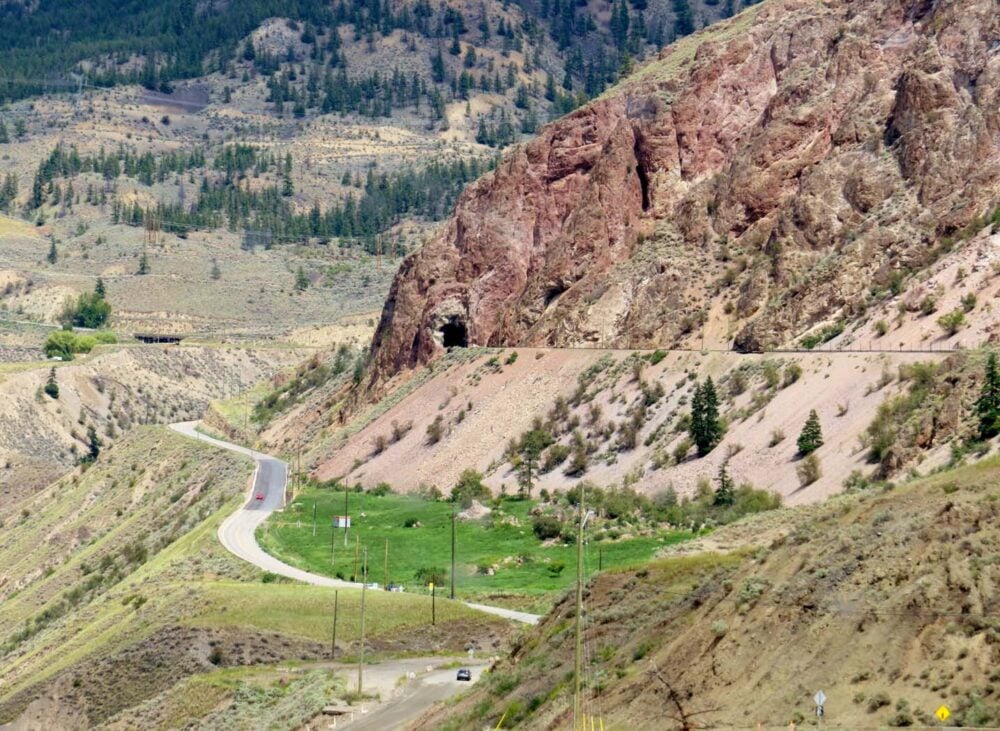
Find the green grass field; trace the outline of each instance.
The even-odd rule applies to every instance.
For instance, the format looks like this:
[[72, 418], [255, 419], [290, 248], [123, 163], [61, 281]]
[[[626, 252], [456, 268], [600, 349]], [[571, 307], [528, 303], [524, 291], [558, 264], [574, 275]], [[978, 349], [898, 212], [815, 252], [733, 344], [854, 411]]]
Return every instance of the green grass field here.
[[[331, 528], [331, 516], [344, 514], [344, 493], [325, 488], [306, 488], [284, 514], [275, 514], [259, 531], [258, 539], [266, 551], [293, 565], [318, 573], [350, 579], [355, 573], [355, 550], [368, 548], [370, 582], [403, 584], [407, 591], [427, 591], [415, 577], [419, 569], [432, 567], [450, 570], [452, 503], [430, 501], [414, 496], [392, 494], [383, 496], [349, 492], [348, 499], [353, 526], [345, 542], [344, 530]], [[503, 500], [492, 516], [480, 521], [456, 521], [456, 594], [459, 599], [498, 594], [526, 597], [536, 605], [576, 580], [576, 553], [574, 544], [543, 545], [533, 533], [530, 513], [535, 501]], [[665, 532], [658, 535], [587, 543], [584, 566], [588, 575], [600, 567], [609, 568], [648, 561], [660, 547], [692, 538], [688, 532]], [[418, 521], [419, 527], [404, 527], [407, 522]], [[481, 568], [492, 567], [496, 573], [488, 575]]]

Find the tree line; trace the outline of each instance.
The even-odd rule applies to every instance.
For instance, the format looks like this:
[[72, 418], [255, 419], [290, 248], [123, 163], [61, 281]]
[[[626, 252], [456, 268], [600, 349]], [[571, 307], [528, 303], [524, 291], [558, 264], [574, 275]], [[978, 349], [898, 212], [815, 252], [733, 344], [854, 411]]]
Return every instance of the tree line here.
[[366, 242], [366, 247], [374, 254], [374, 238], [409, 215], [436, 221], [446, 216], [464, 187], [494, 165], [475, 159], [447, 163], [435, 162], [420, 168], [408, 168], [392, 173], [377, 174], [370, 170], [359, 196], [351, 194], [323, 210], [317, 201], [308, 212], [300, 212], [291, 202], [287, 169], [283, 184], [251, 189], [232, 178], [213, 181], [204, 176], [194, 203], [162, 203], [152, 210], [135, 203], [113, 202], [112, 222], [142, 227], [151, 216], [168, 232], [183, 235], [191, 229], [209, 229], [226, 226], [232, 230], [246, 229], [266, 233], [258, 242], [265, 245], [306, 238], [359, 238]]

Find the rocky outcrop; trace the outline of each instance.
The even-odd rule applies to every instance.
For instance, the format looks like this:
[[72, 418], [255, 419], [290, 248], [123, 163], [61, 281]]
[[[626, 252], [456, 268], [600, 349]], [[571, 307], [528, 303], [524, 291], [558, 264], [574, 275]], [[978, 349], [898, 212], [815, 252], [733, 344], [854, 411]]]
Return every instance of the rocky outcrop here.
[[711, 336], [745, 351], [777, 345], [823, 319], [858, 314], [895, 274], [919, 270], [943, 250], [938, 244], [966, 229], [1000, 202], [1000, 17], [995, 0], [961, 0], [951, 3], [904, 0], [772, 0], [670, 47], [604, 97], [545, 128], [538, 138], [509, 152], [497, 169], [467, 189], [441, 232], [405, 262], [394, 281], [373, 345], [374, 380], [434, 358], [443, 348], [471, 344], [668, 346]]

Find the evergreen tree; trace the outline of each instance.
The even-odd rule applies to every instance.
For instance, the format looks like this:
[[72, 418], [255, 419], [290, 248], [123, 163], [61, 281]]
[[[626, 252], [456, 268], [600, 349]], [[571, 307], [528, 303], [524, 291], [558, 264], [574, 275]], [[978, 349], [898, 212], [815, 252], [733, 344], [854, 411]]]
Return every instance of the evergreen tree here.
[[624, 49], [628, 38], [629, 25], [630, 21], [628, 7], [625, 0], [620, 0], [613, 6], [610, 22], [610, 30], [616, 44], [619, 49]]
[[285, 197], [291, 197], [294, 193], [294, 186], [289, 172], [286, 171], [283, 177], [282, 190], [282, 195]]
[[728, 462], [724, 461], [720, 465], [717, 477], [717, 484], [713, 500], [713, 505], [718, 506], [732, 506], [735, 502], [735, 487], [732, 479], [728, 473], [727, 466]]
[[221, 270], [218, 263], [216, 259], [213, 258], [212, 263], [211, 273], [210, 275], [213, 280], [217, 280], [221, 279]]
[[0, 144], [7, 144], [10, 142], [9, 133], [5, 120], [0, 119]]
[[106, 298], [106, 290], [105, 285], [102, 278], [98, 277], [95, 284], [94, 294], [98, 296], [99, 298], [104, 299]]
[[518, 481], [526, 497], [530, 500], [535, 474], [536, 474], [541, 453], [554, 442], [551, 435], [542, 428], [534, 428], [523, 435], [517, 446], [517, 456], [521, 459], [518, 471]]
[[998, 368], [998, 358], [996, 352], [991, 352], [987, 359], [983, 386], [979, 397], [976, 402], [976, 407], [979, 423], [979, 438], [984, 440], [992, 438], [1000, 434], [1000, 368]]
[[49, 264], [54, 265], [58, 262], [58, 251], [56, 241], [53, 237], [50, 242], [50, 246], [49, 251], [46, 257]]
[[9, 211], [14, 203], [18, 193], [18, 186], [17, 177], [14, 173], [9, 173], [5, 176], [3, 184], [0, 188], [0, 210]]
[[687, 36], [695, 31], [693, 12], [689, 0], [672, 0], [672, 8], [675, 16], [674, 27], [674, 31], [675, 37]]
[[44, 392], [53, 399], [58, 399], [59, 395], [59, 387], [56, 378], [56, 372], [54, 367], [51, 368], [44, 388]]
[[722, 435], [722, 431], [718, 411], [718, 397], [712, 380], [709, 376], [703, 384], [696, 385], [692, 401], [690, 432], [692, 439], [697, 447], [699, 456], [705, 456], [717, 445]]
[[140, 259], [139, 266], [137, 272], [138, 275], [144, 275], [148, 274], [150, 270], [147, 253], [144, 249]]
[[807, 456], [823, 445], [823, 440], [820, 422], [816, 411], [812, 409], [798, 438], [797, 442], [799, 454], [803, 456]]
[[432, 78], [435, 83], [443, 83], [445, 80], [445, 65], [440, 45], [438, 47], [435, 56], [432, 58], [431, 67]]
[[93, 425], [89, 425], [87, 429], [88, 445], [88, 453], [81, 461], [86, 464], [91, 464], [96, 461], [99, 456], [102, 444]]
[[295, 284], [295, 289], [300, 292], [304, 291], [310, 286], [310, 281], [302, 266], [300, 265], [296, 273]]

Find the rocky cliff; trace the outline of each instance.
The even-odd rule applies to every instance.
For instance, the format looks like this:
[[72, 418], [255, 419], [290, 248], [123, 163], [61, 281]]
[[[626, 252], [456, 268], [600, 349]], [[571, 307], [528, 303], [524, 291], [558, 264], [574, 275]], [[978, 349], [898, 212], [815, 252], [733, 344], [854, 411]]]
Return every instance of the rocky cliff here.
[[391, 289], [372, 348], [375, 380], [434, 358], [445, 347], [469, 344], [646, 347], [706, 342], [752, 351], [781, 343], [823, 320], [855, 316], [881, 297], [893, 282], [926, 266], [994, 210], [1000, 200], [1000, 8], [996, 0], [826, 0], [771, 0], [671, 46], [600, 99], [546, 127], [537, 139], [508, 153], [497, 169], [467, 189], [440, 233], [404, 263]]

